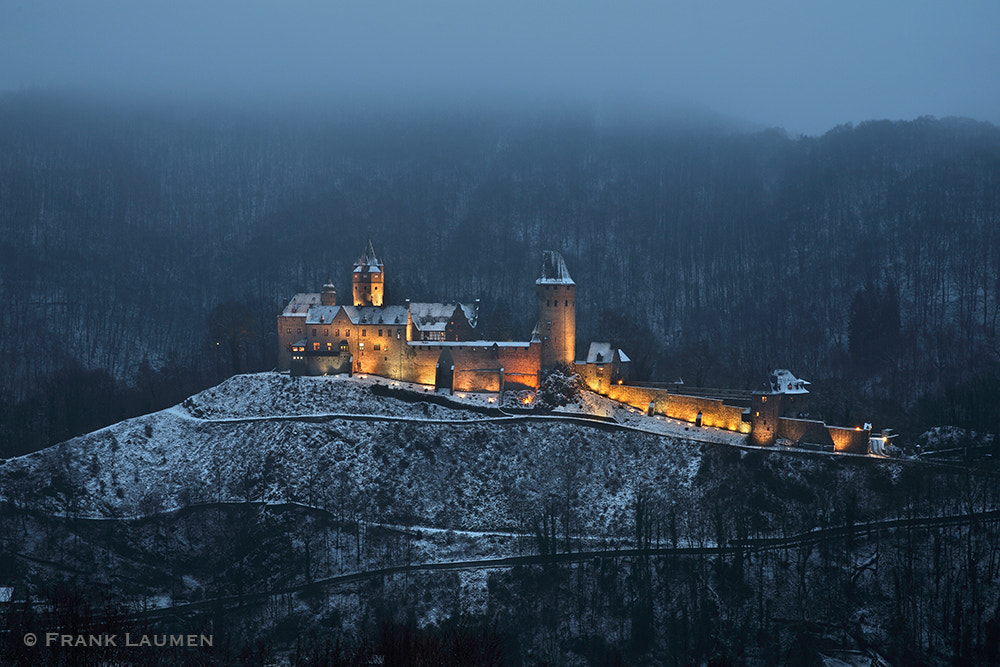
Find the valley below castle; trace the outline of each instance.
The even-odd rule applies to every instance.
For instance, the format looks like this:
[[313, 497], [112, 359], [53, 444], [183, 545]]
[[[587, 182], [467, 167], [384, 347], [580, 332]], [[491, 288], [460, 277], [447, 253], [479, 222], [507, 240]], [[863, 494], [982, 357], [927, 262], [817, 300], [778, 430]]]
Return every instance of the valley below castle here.
[[[554, 411], [501, 412], [485, 394], [444, 395], [415, 386], [392, 396], [388, 380], [372, 377], [304, 377], [262, 373], [236, 376], [167, 410], [131, 419], [0, 465], [4, 570], [17, 574], [12, 597], [31, 601], [29, 614], [7, 612], [6, 623], [67, 623], [67, 608], [88, 610], [78, 627], [127, 626], [139, 634], [199, 631], [224, 636], [230, 659], [253, 645], [275, 658], [366, 660], [398, 650], [435, 652], [454, 643], [481, 657], [517, 664], [586, 662], [595, 656], [718, 655], [764, 664], [793, 649], [833, 655], [895, 655], [908, 628], [938, 628], [912, 641], [939, 643], [947, 656], [956, 612], [928, 602], [950, 596], [953, 605], [984, 604], [995, 595], [1000, 499], [991, 478], [935, 464], [748, 447], [740, 434], [654, 418], [586, 391]], [[991, 633], [989, 614], [961, 620]], [[810, 648], [796, 643], [804, 630], [824, 639]], [[893, 605], [902, 597], [913, 604], [901, 611]]]

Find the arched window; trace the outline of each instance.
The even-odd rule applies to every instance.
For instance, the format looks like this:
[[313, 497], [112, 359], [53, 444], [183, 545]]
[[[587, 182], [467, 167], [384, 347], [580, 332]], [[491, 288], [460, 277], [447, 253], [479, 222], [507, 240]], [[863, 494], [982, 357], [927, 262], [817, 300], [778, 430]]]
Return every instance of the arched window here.
[[342, 340], [339, 345], [340, 354], [349, 354], [349, 346], [347, 340]]

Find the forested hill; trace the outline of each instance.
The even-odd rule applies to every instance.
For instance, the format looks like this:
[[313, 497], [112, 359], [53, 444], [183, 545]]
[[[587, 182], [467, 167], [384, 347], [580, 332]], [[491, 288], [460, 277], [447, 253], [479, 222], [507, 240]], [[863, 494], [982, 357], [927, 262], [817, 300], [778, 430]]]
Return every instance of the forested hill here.
[[705, 123], [598, 123], [585, 114], [296, 114], [141, 109], [22, 92], [0, 99], [0, 339], [3, 418], [0, 455], [28, 449], [167, 403], [233, 372], [269, 368], [274, 365], [274, 316], [293, 291], [314, 291], [330, 276], [346, 295], [350, 266], [369, 237], [386, 264], [388, 299], [483, 299], [483, 322], [489, 336], [523, 339], [534, 325], [533, 283], [542, 249], [559, 249], [578, 285], [578, 342], [614, 338], [629, 352], [642, 377], [708, 385], [749, 387], [777, 364], [815, 382], [816, 409], [833, 421], [878, 416], [896, 427], [946, 423], [992, 430], [1000, 428], [1000, 367], [997, 329], [1000, 310], [1000, 129], [964, 119], [873, 122], [837, 128], [818, 138], [791, 138], [779, 130], [740, 134]]

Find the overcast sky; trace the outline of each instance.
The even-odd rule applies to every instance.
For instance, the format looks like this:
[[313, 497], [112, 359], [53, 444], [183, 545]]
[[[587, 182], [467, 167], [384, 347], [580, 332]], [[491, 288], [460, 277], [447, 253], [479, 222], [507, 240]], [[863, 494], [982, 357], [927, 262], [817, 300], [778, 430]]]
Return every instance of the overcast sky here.
[[601, 2], [560, 0], [527, 2], [327, 0], [0, 0], [0, 90], [68, 88], [120, 93], [153, 93], [185, 98], [296, 100], [326, 98], [398, 104], [417, 99], [420, 103], [481, 104], [497, 100], [525, 105], [576, 102], [598, 108], [626, 104], [641, 108], [684, 107], [704, 108], [761, 125], [784, 127], [792, 133], [819, 134], [838, 124], [870, 119], [960, 115], [1000, 123], [1000, 0], [684, 0], [653, 2]]

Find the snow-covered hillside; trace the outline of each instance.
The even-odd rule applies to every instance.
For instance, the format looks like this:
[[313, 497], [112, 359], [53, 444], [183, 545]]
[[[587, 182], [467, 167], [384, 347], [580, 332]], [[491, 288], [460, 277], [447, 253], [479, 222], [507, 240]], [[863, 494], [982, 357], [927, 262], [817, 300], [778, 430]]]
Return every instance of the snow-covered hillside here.
[[[698, 445], [650, 435], [613, 432], [564, 423], [496, 423], [478, 413], [421, 402], [412, 403], [372, 395], [368, 381], [333, 378], [292, 378], [275, 373], [235, 377], [170, 409], [133, 419], [6, 463], [0, 473], [11, 480], [8, 490], [25, 483], [42, 492], [37, 500], [53, 511], [89, 516], [133, 516], [200, 502], [223, 500], [293, 501], [325, 507], [344, 506], [351, 517], [455, 529], [516, 530], [524, 528], [526, 516], [568, 504], [580, 532], [614, 534], [628, 528], [630, 507], [640, 489], [670, 488], [670, 496], [683, 504], [702, 455]], [[411, 421], [371, 420], [372, 414]]]

